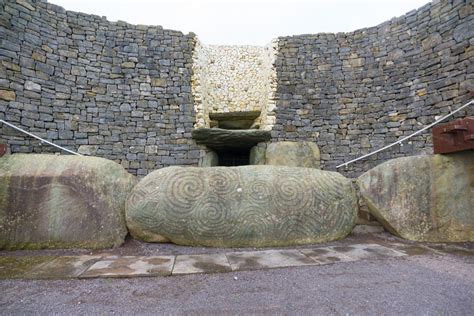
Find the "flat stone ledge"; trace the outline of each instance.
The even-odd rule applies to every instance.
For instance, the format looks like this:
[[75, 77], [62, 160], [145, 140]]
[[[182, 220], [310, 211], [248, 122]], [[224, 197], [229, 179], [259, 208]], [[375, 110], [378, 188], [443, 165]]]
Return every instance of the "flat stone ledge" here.
[[253, 120], [259, 117], [261, 113], [261, 111], [241, 111], [237, 112], [219, 112], [209, 113], [209, 118], [212, 120], [227, 120], [225, 121], [232, 120]]
[[229, 130], [217, 128], [197, 128], [192, 131], [192, 136], [197, 144], [204, 145], [216, 150], [222, 149], [241, 148], [250, 148], [254, 146], [258, 143], [268, 141], [271, 137], [270, 131], [259, 130], [255, 129], [239, 130]]

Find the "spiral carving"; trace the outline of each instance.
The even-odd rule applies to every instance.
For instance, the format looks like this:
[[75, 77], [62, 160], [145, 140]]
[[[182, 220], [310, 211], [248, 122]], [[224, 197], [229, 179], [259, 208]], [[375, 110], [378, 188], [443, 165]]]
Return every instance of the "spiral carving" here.
[[235, 238], [234, 234], [236, 233], [236, 226], [231, 224], [233, 223], [232, 218], [233, 214], [231, 212], [223, 211], [226, 207], [226, 202], [223, 198], [218, 196], [215, 194], [210, 194], [200, 201], [193, 210], [192, 219], [188, 224], [189, 230], [192, 235], [201, 238], [207, 239], [211, 238], [224, 239], [231, 239]]
[[262, 179], [256, 179], [248, 185], [246, 189], [247, 196], [251, 204], [264, 204], [271, 200], [273, 192], [272, 188], [269, 184], [268, 180]]
[[291, 173], [287, 168], [277, 167], [280, 169], [278, 175], [274, 180], [275, 191], [277, 198], [273, 199], [272, 200], [276, 208], [283, 212], [291, 210], [305, 209], [312, 198], [312, 190], [307, 187], [308, 182], [303, 180], [307, 177], [303, 174], [304, 169], [295, 168], [294, 172]]
[[166, 175], [159, 184], [162, 188], [158, 193], [165, 202], [166, 206], [168, 207], [171, 214], [176, 214], [179, 216], [183, 216], [192, 210], [194, 206], [206, 190], [205, 182], [201, 175], [201, 173], [197, 170], [189, 168], [177, 168], [174, 172]]
[[[356, 197], [349, 180], [336, 173], [304, 168], [273, 166], [246, 166], [242, 167], [185, 168], [177, 167], [165, 168], [150, 174], [137, 185], [129, 197], [126, 213], [131, 228], [150, 231], [180, 244], [227, 247], [289, 245], [326, 241], [343, 237], [351, 231], [357, 212]], [[140, 236], [145, 234], [134, 234]]]
[[209, 189], [216, 194], [222, 196], [227, 195], [231, 195], [236, 194], [239, 187], [240, 182], [239, 177], [239, 173], [235, 170], [230, 168], [224, 172], [222, 168], [210, 168], [206, 175], [207, 175], [208, 185], [209, 183]]

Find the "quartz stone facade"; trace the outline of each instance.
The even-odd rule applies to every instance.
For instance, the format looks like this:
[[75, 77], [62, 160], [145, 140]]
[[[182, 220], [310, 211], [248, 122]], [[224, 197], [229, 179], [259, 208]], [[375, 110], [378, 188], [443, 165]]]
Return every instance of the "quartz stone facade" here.
[[194, 54], [193, 77], [193, 89], [196, 112], [198, 113], [196, 127], [210, 127], [209, 113], [249, 112], [256, 111], [263, 112], [258, 121], [263, 129], [270, 130], [275, 122], [273, 112], [275, 103], [276, 81], [276, 71], [274, 67], [274, 61], [276, 49], [274, 42], [264, 47], [252, 46], [222, 46], [214, 45], [206, 46], [197, 42]]

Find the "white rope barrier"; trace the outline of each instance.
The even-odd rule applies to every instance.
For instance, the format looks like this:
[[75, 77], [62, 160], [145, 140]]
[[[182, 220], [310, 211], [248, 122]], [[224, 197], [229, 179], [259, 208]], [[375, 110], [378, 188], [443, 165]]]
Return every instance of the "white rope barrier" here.
[[456, 113], [466, 107], [474, 103], [474, 100], [472, 100], [457, 109], [446, 115], [440, 118], [432, 123], [417, 131], [393, 143], [372, 152], [364, 155], [357, 158], [336, 166], [336, 168], [344, 167], [352, 163], [362, 159], [366, 158], [384, 150], [385, 150], [398, 144], [401, 144], [412, 137], [417, 135], [437, 124], [442, 121]]
[[[344, 167], [350, 164], [355, 162], [366, 158], [380, 152], [403, 142], [419, 134], [437, 124], [456, 113], [468, 106], [474, 103], [474, 100], [472, 100], [457, 109], [442, 117], [432, 123], [417, 131], [395, 142], [369, 153], [339, 165], [335, 167], [337, 168]], [[75, 155], [82, 156], [81, 154], [75, 152], [55, 144], [20, 128], [12, 124], [0, 119], [0, 122], [14, 129], [26, 134], [39, 140], [50, 145]]]
[[82, 156], [81, 154], [75, 152], [60, 146], [33, 134], [14, 125], [10, 123], [0, 119], [0, 122], [12, 128], [28, 135], [50, 145], [60, 149], [67, 152], [75, 155]]

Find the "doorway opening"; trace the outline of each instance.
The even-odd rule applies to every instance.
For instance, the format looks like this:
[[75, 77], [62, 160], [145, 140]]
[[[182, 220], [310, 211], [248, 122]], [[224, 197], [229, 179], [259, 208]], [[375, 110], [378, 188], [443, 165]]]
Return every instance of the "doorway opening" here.
[[219, 166], [235, 166], [250, 165], [250, 148], [230, 148], [228, 149], [220, 149], [215, 151], [217, 155], [218, 163]]

